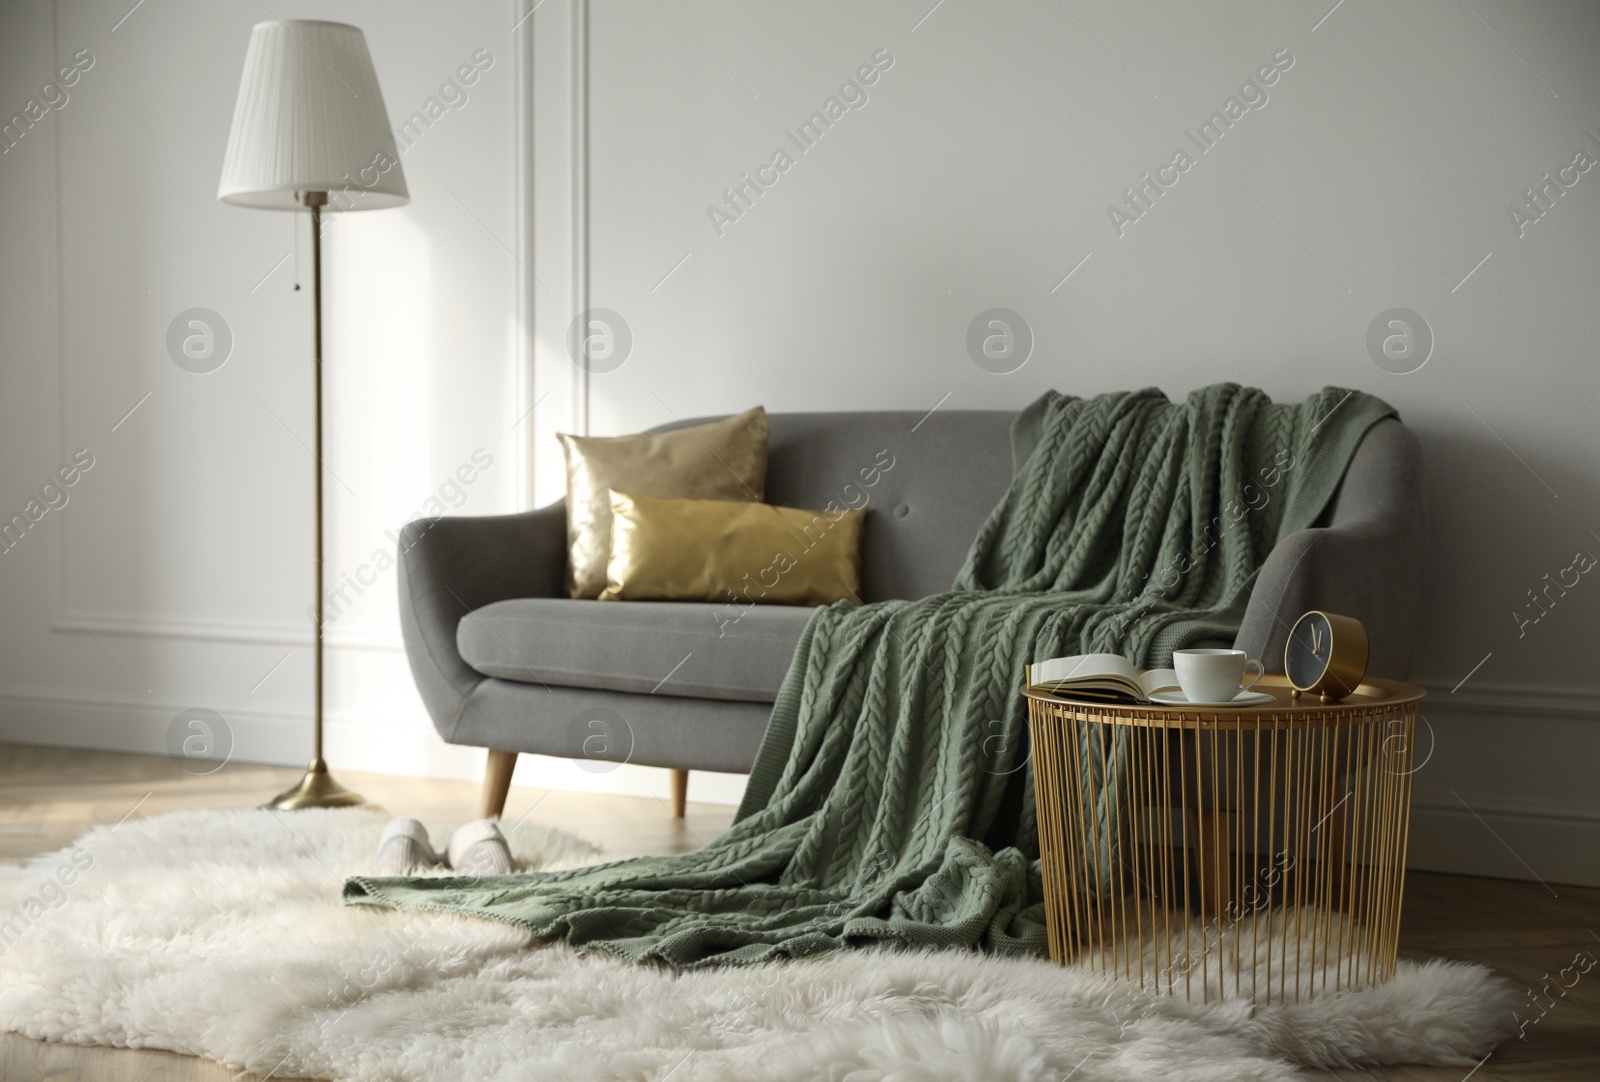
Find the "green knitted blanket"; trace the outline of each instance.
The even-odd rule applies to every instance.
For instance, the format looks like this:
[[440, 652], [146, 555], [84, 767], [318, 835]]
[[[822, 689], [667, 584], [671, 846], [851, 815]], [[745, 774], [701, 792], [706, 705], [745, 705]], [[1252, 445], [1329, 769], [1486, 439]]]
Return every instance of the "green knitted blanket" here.
[[1146, 666], [1168, 663], [1173, 648], [1237, 633], [1257, 570], [1279, 539], [1312, 523], [1329, 499], [1363, 434], [1392, 408], [1364, 394], [1329, 387], [1298, 405], [1273, 405], [1262, 392], [1225, 383], [1194, 392], [1179, 406], [1154, 389], [1078, 400], [1051, 392], [1025, 409], [1013, 426], [1015, 480], [976, 538], [952, 591], [915, 601], [820, 608], [803, 632], [734, 824], [698, 852], [500, 878], [350, 879], [343, 890], [347, 904], [453, 911], [498, 919], [632, 960], [657, 959], [679, 966], [750, 962], [885, 941], [916, 947], [978, 947], [999, 952], [1044, 952], [1045, 942], [1025, 703], [1018, 691], [1026, 662], [1073, 653], [1115, 650]]

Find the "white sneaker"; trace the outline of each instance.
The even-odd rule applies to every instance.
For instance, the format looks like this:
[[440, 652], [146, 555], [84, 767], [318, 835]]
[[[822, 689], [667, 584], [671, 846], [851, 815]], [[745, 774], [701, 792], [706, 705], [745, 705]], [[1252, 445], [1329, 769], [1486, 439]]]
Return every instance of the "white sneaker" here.
[[477, 876], [508, 875], [516, 869], [507, 841], [495, 820], [481, 819], [466, 823], [451, 834], [446, 850], [449, 866], [456, 871]]
[[376, 860], [378, 874], [397, 876], [410, 875], [420, 870], [436, 867], [441, 863], [441, 857], [432, 849], [426, 830], [420, 822], [411, 818], [396, 818], [386, 825], [381, 835]]

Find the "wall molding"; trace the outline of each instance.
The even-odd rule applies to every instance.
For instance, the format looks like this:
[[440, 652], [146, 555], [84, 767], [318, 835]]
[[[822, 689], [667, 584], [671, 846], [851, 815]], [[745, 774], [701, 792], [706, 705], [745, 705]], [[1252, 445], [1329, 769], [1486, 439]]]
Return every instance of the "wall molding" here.
[[[173, 719], [183, 710], [199, 704], [124, 698], [120, 696], [14, 684], [0, 684], [0, 742], [161, 756], [168, 755], [167, 734]], [[485, 752], [479, 747], [445, 744], [428, 723], [397, 723], [391, 718], [332, 711], [327, 717], [328, 758], [334, 772], [355, 771], [478, 782], [482, 776]], [[296, 767], [305, 763], [311, 735], [311, 713], [212, 705], [228, 722], [235, 743], [229, 761]], [[565, 759], [531, 754], [520, 756], [514, 782], [519, 786], [655, 798], [665, 803], [668, 783], [665, 769], [625, 764], [613, 771], [594, 774]], [[691, 796], [696, 802], [737, 805], [742, 797], [746, 776], [697, 770], [691, 783]]]
[[[76, 609], [72, 613], [57, 605], [47, 628], [51, 633], [102, 635], [169, 640], [312, 648], [314, 643], [310, 624], [222, 620]], [[525, 179], [521, 172], [533, 153], [531, 112], [524, 109], [522, 89], [533, 58], [522, 46], [522, 38], [531, 39], [531, 18], [529, 32], [520, 39], [513, 58], [518, 87], [513, 137], [517, 147], [518, 195], [517, 261], [526, 269], [532, 265], [531, 173]], [[56, 319], [54, 349], [58, 459], [65, 462], [69, 456], [66, 360], [63, 204], [59, 199], [53, 202]], [[334, 649], [404, 652], [400, 628], [364, 627], [342, 628], [337, 623], [325, 629], [324, 646]], [[46, 577], [58, 598], [68, 597], [68, 525], [72, 516], [57, 515]], [[527, 270], [528, 317], [519, 330], [519, 352], [531, 391], [532, 357], [532, 270]], [[52, 183], [56, 192], [62, 190], [60, 121], [50, 127]], [[527, 506], [532, 506], [532, 427], [530, 423], [525, 439], [527, 462], [521, 465], [525, 480]], [[50, 0], [51, 51], [57, 65], [61, 63], [58, 35], [60, 0]], [[522, 192], [527, 191], [530, 208], [523, 226]], [[517, 0], [513, 7], [530, 1], [535, 8], [545, 0]], [[520, 122], [526, 110], [529, 120], [526, 124]]]
[[591, 132], [589, 59], [592, 10], [587, 0], [544, 1], [527, 21], [532, 28], [526, 83], [528, 93], [521, 103], [528, 111], [520, 132], [531, 147], [526, 170], [532, 181], [519, 195], [530, 204], [532, 224], [525, 239], [533, 255], [525, 260], [535, 279], [536, 300], [531, 306], [532, 380], [539, 409], [529, 416], [523, 438], [528, 444], [532, 470], [530, 504], [549, 502], [564, 493], [564, 478], [551, 436], [555, 431], [583, 434], [590, 431], [589, 373], [571, 359], [567, 338], [576, 318], [592, 304], [590, 261]]
[[1435, 793], [1413, 791], [1413, 807], [1415, 811], [1446, 812], [1468, 816], [1475, 812], [1488, 818], [1511, 818], [1529, 820], [1589, 823], [1600, 829], [1600, 808], [1541, 798], [1474, 794], [1469, 808], [1456, 801]]
[[[572, 79], [571, 159], [572, 169], [572, 311], [569, 318], [575, 319], [590, 307], [590, 133], [589, 110], [590, 99], [589, 56], [590, 0], [574, 0], [571, 49]], [[591, 416], [591, 375], [587, 365], [580, 365], [574, 383], [573, 420], [578, 432], [589, 436]]]
[[[124, 694], [17, 682], [0, 683], [0, 704], [25, 704], [41, 706], [59, 706], [92, 710], [112, 710], [137, 714], [155, 712], [168, 719], [186, 709], [201, 707], [213, 709], [228, 719], [253, 724], [285, 724], [295, 726], [309, 742], [312, 714], [308, 705], [305, 711], [247, 704], [176, 700], [151, 696], [130, 697]], [[345, 724], [362, 724], [379, 720], [364, 714], [344, 711], [328, 715], [330, 721], [336, 719]], [[303, 757], [297, 748], [296, 758]]]
[[536, 428], [529, 415], [538, 403], [535, 365], [536, 351], [535, 323], [538, 307], [535, 290], [539, 283], [533, 269], [536, 259], [534, 232], [535, 215], [534, 174], [535, 132], [533, 102], [533, 16], [541, 0], [514, 0], [512, 7], [517, 20], [513, 54], [513, 122], [515, 259], [517, 264], [516, 319], [513, 356], [518, 435], [516, 497], [521, 511], [536, 506], [535, 485], [537, 449]]
[[[199, 618], [179, 618], [99, 611], [77, 610], [76, 615], [58, 611], [48, 627], [52, 633], [106, 635], [110, 636], [311, 648], [313, 641], [310, 626], [296, 623], [232, 622]], [[335, 623], [325, 634], [325, 645], [331, 648], [402, 652], [404, 648], [399, 631], [369, 626], [344, 628]]]
[[1474, 796], [1471, 810], [1456, 803], [1417, 800], [1412, 808], [1407, 867], [1416, 870], [1539, 881], [1557, 893], [1561, 883], [1600, 887], [1600, 812], [1556, 806], [1539, 807], [1539, 802]]
[[1428, 682], [1420, 684], [1429, 694], [1418, 707], [1424, 714], [1436, 711], [1456, 711], [1479, 715], [1554, 718], [1589, 721], [1600, 721], [1600, 690], [1500, 684], [1486, 684], [1453, 691], [1450, 686]]
[[[68, 747], [147, 754], [167, 754], [167, 734], [174, 718], [183, 711], [202, 704], [143, 699], [135, 700], [99, 693], [15, 684], [0, 685], [0, 742]], [[311, 715], [267, 709], [210, 706], [228, 721], [233, 740], [232, 758], [244, 762], [294, 765], [305, 760], [310, 745]]]
[[[179, 701], [149, 697], [134, 699], [117, 694], [6, 682], [0, 685], [0, 742], [103, 750], [156, 755], [167, 754], [167, 732], [175, 716], [196, 706], [214, 710], [227, 721], [234, 740], [232, 760], [294, 767], [304, 763], [310, 750], [313, 718], [309, 707], [302, 710], [213, 702]], [[418, 733], [432, 737], [432, 726], [397, 724], [391, 719], [347, 711], [333, 711], [326, 714], [327, 740], [335, 747], [330, 759], [337, 765], [341, 760], [336, 743], [338, 736], [358, 731], [385, 733], [383, 744]]]

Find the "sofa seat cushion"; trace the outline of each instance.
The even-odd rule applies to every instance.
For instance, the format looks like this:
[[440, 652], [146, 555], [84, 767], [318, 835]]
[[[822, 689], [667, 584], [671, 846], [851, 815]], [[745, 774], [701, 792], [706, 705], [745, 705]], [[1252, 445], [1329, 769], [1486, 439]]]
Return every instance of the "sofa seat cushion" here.
[[771, 605], [739, 606], [675, 602], [604, 602], [558, 598], [525, 598], [497, 602], [468, 613], [457, 626], [457, 644], [462, 659], [483, 675], [524, 683], [636, 693], [758, 702], [773, 702], [813, 608]]

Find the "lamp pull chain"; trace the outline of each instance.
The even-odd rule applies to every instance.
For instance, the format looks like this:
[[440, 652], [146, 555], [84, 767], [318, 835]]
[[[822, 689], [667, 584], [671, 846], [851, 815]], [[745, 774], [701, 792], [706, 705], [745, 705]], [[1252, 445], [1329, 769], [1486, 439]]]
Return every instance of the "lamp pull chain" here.
[[301, 291], [301, 286], [299, 280], [299, 243], [298, 214], [291, 215], [291, 226], [294, 270], [293, 274], [294, 280], [293, 291]]

